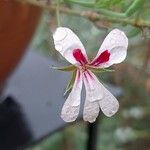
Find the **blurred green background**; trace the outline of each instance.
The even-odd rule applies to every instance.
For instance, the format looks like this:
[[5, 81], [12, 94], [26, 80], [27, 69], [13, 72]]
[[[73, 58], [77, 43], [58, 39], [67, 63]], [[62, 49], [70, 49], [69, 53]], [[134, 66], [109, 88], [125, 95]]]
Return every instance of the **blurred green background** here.
[[[124, 94], [120, 99], [119, 97], [120, 107], [119, 111], [113, 118], [107, 118], [102, 113], [99, 122], [99, 126], [97, 150], [150, 150], [150, 77], [150, 1], [148, 0], [130, 0], [89, 0], [87, 1], [83, 0], [73, 1], [65, 0], [63, 1], [53, 1], [49, 2], [50, 7], [55, 6], [59, 3], [59, 8], [68, 9], [70, 10], [66, 13], [60, 12], [59, 17], [61, 25], [71, 28], [76, 33], [83, 43], [90, 58], [94, 56], [98, 50], [105, 36], [114, 28], [119, 28], [125, 32], [129, 39], [129, 45], [127, 59], [121, 64], [116, 65], [112, 67], [116, 72], [99, 74], [100, 79], [104, 82], [119, 86], [123, 89]], [[85, 146], [87, 137], [86, 126], [86, 122], [78, 122], [56, 133], [51, 136], [44, 139], [37, 144], [27, 149], [29, 150], [85, 150]], [[49, 59], [65, 60], [57, 54], [54, 48], [52, 36], [52, 32], [54, 32], [57, 26], [57, 20], [56, 13], [45, 9], [42, 16], [39, 26], [31, 44], [31, 46], [45, 55], [49, 56]], [[72, 14], [73, 11], [78, 12], [85, 12], [89, 11], [101, 15], [105, 18], [109, 17], [115, 19], [110, 21], [106, 19], [97, 20], [87, 19], [87, 17]], [[118, 13], [114, 14], [111, 12], [127, 12], [127, 15]], [[127, 23], [131, 20], [135, 21], [135, 24]], [[126, 19], [127, 21], [123, 23], [122, 19]], [[108, 11], [107, 15], [102, 12]], [[137, 6], [132, 6], [133, 2]], [[139, 19], [142, 23], [138, 24]], [[143, 23], [147, 22], [146, 27]], [[130, 8], [130, 6], [134, 7]]]

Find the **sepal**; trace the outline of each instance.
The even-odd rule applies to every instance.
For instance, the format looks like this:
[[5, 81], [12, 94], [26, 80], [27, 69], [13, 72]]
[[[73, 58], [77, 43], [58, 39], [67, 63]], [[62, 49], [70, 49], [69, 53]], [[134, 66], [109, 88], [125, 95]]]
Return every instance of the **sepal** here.
[[71, 90], [75, 81], [76, 76], [76, 72], [78, 71], [74, 70], [70, 81], [68, 83], [64, 93], [64, 96]]
[[77, 68], [76, 67], [72, 65], [68, 65], [70, 66], [60, 67], [51, 66], [51, 68], [56, 70], [63, 71], [73, 71]]
[[89, 69], [94, 72], [98, 73], [107, 72], [114, 72], [116, 70], [111, 69], [101, 68], [90, 66], [88, 66], [88, 70]]

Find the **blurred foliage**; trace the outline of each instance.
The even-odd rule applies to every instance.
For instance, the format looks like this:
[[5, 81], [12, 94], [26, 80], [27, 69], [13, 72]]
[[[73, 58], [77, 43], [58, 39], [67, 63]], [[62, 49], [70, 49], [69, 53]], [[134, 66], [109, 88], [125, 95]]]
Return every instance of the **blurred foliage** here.
[[124, 2], [123, 1], [123, 0], [96, 0], [96, 4], [100, 5], [102, 8], [110, 8], [114, 6], [114, 5], [117, 6], [115, 5], [119, 5]]
[[[61, 0], [59, 7], [69, 9], [70, 13], [60, 12], [60, 20], [61, 26], [65, 26], [71, 28], [79, 37], [85, 46], [85, 47], [90, 58], [94, 57], [104, 38], [113, 28], [118, 28], [124, 31], [127, 35], [129, 39], [129, 46], [127, 59], [121, 64], [113, 66], [115, 72], [109, 73], [104, 73], [100, 75], [100, 79], [122, 87], [125, 94], [119, 99], [120, 103], [120, 110], [113, 118], [101, 117], [99, 125], [99, 134], [97, 149], [104, 150], [150, 150], [150, 76], [150, 26], [138, 26], [138, 19], [143, 19], [142, 22], [150, 22], [150, 1], [146, 0], [143, 0], [144, 5], [139, 4], [133, 8], [127, 9], [134, 3], [141, 0], [89, 0], [86, 1], [82, 0]], [[30, 150], [58, 150], [62, 149], [69, 150], [84, 150], [87, 138], [86, 123], [80, 122], [72, 126], [68, 127], [63, 131], [57, 133], [52, 136], [45, 139], [38, 144], [33, 146]], [[57, 26], [57, 20], [54, 11], [53, 13], [47, 9], [44, 12], [39, 27], [31, 45], [32, 47], [41, 51], [46, 55], [48, 55], [52, 58], [54, 57], [63, 62], [65, 61], [61, 56], [56, 53], [53, 44], [53, 40], [50, 33], [53, 32]], [[92, 20], [85, 18], [87, 17], [72, 14], [72, 11], [90, 11], [95, 12], [101, 15], [100, 8], [103, 11], [107, 10], [107, 13], [102, 13], [106, 19], [112, 11], [116, 13], [120, 15], [129, 12], [130, 17], [124, 16], [127, 20], [131, 18], [137, 20], [137, 25], [107, 20]], [[52, 1], [50, 5], [55, 5], [57, 1]], [[95, 6], [99, 7], [99, 10], [95, 9]]]

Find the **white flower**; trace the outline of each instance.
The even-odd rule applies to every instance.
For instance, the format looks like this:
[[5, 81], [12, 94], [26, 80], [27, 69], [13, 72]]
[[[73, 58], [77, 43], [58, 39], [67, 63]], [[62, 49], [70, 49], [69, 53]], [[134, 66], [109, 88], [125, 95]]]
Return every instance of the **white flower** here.
[[83, 81], [85, 86], [86, 91], [86, 95], [83, 113], [83, 118], [85, 121], [94, 122], [98, 116], [100, 108], [106, 116], [110, 117], [116, 113], [119, 107], [119, 104], [117, 100], [99, 81], [89, 68], [91, 67], [98, 68], [106, 68], [114, 64], [121, 63], [125, 59], [127, 54], [128, 40], [125, 34], [121, 31], [117, 29], [112, 30], [107, 36], [104, 41], [99, 50], [95, 58], [91, 62], [89, 61], [84, 47], [79, 39], [69, 28], [63, 27], [58, 27], [53, 36], [54, 38], [54, 42], [56, 50], [60, 52], [62, 56], [72, 64], [77, 67], [76, 78], [72, 90], [69, 95], [62, 109], [61, 116], [64, 121], [69, 122], [75, 121], [79, 113], [82, 85]]

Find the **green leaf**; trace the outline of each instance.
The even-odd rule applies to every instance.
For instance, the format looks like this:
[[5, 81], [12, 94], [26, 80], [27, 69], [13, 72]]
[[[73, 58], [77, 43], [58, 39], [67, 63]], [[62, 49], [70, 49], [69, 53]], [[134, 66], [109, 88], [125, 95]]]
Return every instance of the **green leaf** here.
[[56, 70], [63, 71], [73, 71], [77, 68], [75, 66], [71, 65], [63, 67], [58, 67], [52, 66], [51, 68]]
[[68, 90], [69, 92], [72, 88], [75, 81], [76, 74], [76, 70], [74, 71], [73, 72], [71, 79], [68, 83], [64, 93], [64, 97], [68, 92]]

